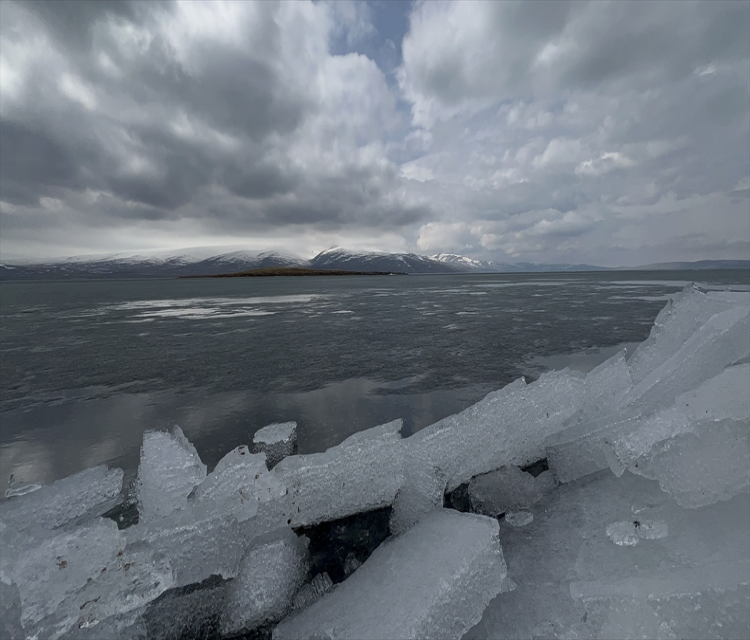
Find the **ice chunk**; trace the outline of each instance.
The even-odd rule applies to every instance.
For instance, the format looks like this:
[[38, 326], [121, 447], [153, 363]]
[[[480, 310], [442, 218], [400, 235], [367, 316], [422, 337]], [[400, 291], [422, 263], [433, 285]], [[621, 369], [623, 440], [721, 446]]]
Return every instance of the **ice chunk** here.
[[310, 583], [303, 585], [295, 596], [293, 602], [293, 609], [300, 609], [308, 607], [318, 600], [324, 595], [333, 589], [334, 584], [326, 571], [315, 576]]
[[350, 552], [347, 555], [345, 559], [343, 570], [346, 577], [350, 575], [359, 568], [363, 563], [357, 558], [355, 554]]
[[524, 509], [534, 504], [548, 491], [555, 487], [554, 476], [550, 471], [546, 471], [535, 477], [514, 466], [505, 466], [495, 471], [477, 476], [470, 481], [468, 491], [473, 511], [490, 516], [498, 516], [508, 511]]
[[226, 579], [236, 577], [241, 558], [248, 547], [255, 538], [287, 523], [288, 518], [283, 506], [276, 502], [260, 502], [255, 517], [239, 522], [233, 513], [217, 511], [203, 505], [177, 511], [155, 523], [141, 523], [125, 530], [129, 545], [135, 548], [146, 548], [167, 558], [174, 572], [175, 586], [183, 586], [201, 581], [212, 575], [219, 575]]
[[734, 308], [712, 316], [691, 336], [687, 339], [677, 352], [658, 367], [643, 378], [622, 400], [623, 405], [636, 406], [642, 414], [647, 414], [669, 405], [674, 402], [678, 395], [696, 388], [705, 381], [717, 375], [728, 366], [745, 361], [750, 357], [750, 305]]
[[30, 527], [56, 528], [72, 521], [96, 517], [107, 511], [119, 501], [122, 487], [123, 471], [119, 469], [109, 470], [104, 464], [80, 472], [54, 482], [32, 493], [11, 498], [0, 505], [0, 522], [18, 529], [26, 529]]
[[286, 494], [286, 487], [267, 470], [265, 453], [251, 454], [246, 446], [242, 445], [231, 451], [221, 459], [215, 468], [195, 490], [191, 500], [195, 504], [201, 504], [223, 513], [233, 513], [239, 522], [256, 515], [259, 503], [282, 499]]
[[443, 506], [446, 481], [446, 476], [440, 469], [432, 465], [429, 460], [425, 460], [419, 457], [419, 448], [407, 446], [404, 467], [404, 480], [395, 497], [390, 518], [390, 530], [393, 535], [398, 535], [406, 531], [434, 509]]
[[248, 550], [242, 559], [238, 576], [230, 583], [221, 620], [222, 634], [228, 635], [251, 630], [264, 622], [280, 619], [292, 606], [294, 596], [306, 578], [310, 566], [307, 548], [288, 527], [270, 533], [257, 539]]
[[685, 289], [666, 305], [656, 318], [648, 339], [638, 346], [628, 363], [632, 380], [637, 384], [679, 350], [688, 338], [713, 315], [743, 304], [747, 305], [748, 294], [724, 293], [713, 292], [708, 294], [703, 293], [694, 285], [687, 285]]
[[188, 495], [206, 478], [206, 466], [201, 461], [194, 446], [187, 440], [179, 426], [175, 426], [171, 433], [159, 431], [145, 431], [135, 487], [139, 514], [142, 522], [169, 515], [172, 511], [186, 507]]
[[658, 444], [694, 430], [699, 423], [723, 418], [750, 421], [750, 399], [747, 390], [750, 386], [750, 364], [742, 364], [728, 368], [695, 389], [680, 395], [673, 405], [643, 417], [638, 407], [631, 407], [595, 421], [582, 423], [547, 438], [547, 452], [550, 466], [560, 482], [568, 482], [608, 466], [619, 476], [639, 458], [646, 455]]
[[404, 534], [383, 543], [357, 571], [333, 591], [305, 610], [284, 620], [274, 631], [274, 640], [319, 637], [334, 640], [338, 638], [380, 639], [411, 638], [460, 638], [467, 629], [477, 621], [489, 601], [504, 588], [506, 571], [498, 536], [499, 527], [496, 520], [472, 514], [463, 514], [447, 509], [440, 509], [433, 512]]
[[574, 418], [581, 419], [588, 417], [596, 417], [610, 412], [613, 406], [617, 405], [630, 390], [633, 386], [628, 366], [625, 360], [625, 349], [586, 374], [583, 385], [583, 400], [581, 410]]
[[5, 491], [5, 497], [7, 498], [21, 496], [28, 494], [41, 489], [43, 485], [39, 483], [29, 483], [31, 484], [16, 485], [12, 486]]
[[271, 472], [288, 488], [288, 505], [291, 527], [315, 524], [390, 505], [402, 483], [403, 471], [403, 448], [400, 432], [402, 421], [398, 420], [352, 435], [340, 444], [322, 453], [290, 456], [281, 461]]
[[265, 452], [269, 469], [273, 468], [279, 462], [287, 456], [295, 454], [297, 449], [297, 423], [293, 421], [282, 423], [275, 423], [262, 428], [255, 433], [253, 437], [253, 451], [256, 453]]
[[11, 540], [10, 536], [4, 536], [0, 568], [0, 580], [13, 583], [18, 587], [22, 610], [21, 623], [27, 630], [54, 613], [60, 604], [70, 595], [80, 590], [90, 581], [96, 579], [124, 547], [125, 542], [115, 523], [110, 520], [100, 519], [72, 530], [39, 539], [33, 536], [27, 538]]
[[685, 433], [656, 447], [651, 451], [634, 462], [630, 468], [633, 472], [658, 481], [662, 489], [672, 495], [681, 506], [696, 508], [721, 500], [726, 500], [750, 488], [750, 421], [738, 421], [729, 419], [715, 422], [699, 423], [695, 428], [695, 433]]
[[173, 585], [172, 571], [167, 561], [143, 550], [135, 551], [126, 549], [117, 554], [98, 575], [90, 580], [80, 589], [69, 594], [50, 616], [34, 627], [34, 634], [52, 640], [58, 637], [63, 629], [91, 629], [90, 638], [108, 638], [108, 630], [130, 626], [139, 618], [146, 605]]
[[528, 387], [523, 379], [519, 379], [458, 414], [444, 419], [416, 433], [407, 439], [409, 446], [421, 447], [421, 456], [443, 472], [448, 479], [446, 490], [451, 491], [474, 476], [491, 471], [508, 464], [523, 465], [544, 457], [544, 437], [561, 429], [566, 420], [578, 411], [582, 405], [584, 380], [566, 370], [546, 373]]

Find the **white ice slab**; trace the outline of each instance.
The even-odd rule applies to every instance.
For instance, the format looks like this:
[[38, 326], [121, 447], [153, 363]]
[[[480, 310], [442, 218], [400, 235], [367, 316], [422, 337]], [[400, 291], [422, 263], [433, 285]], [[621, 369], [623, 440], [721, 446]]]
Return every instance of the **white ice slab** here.
[[409, 447], [409, 440], [405, 440], [406, 450], [404, 466], [403, 482], [395, 497], [389, 523], [390, 530], [393, 535], [398, 535], [408, 530], [434, 509], [443, 507], [445, 490], [447, 478], [439, 468], [432, 465], [430, 460], [419, 457], [421, 451], [419, 447]]
[[187, 499], [192, 490], [206, 478], [206, 466], [201, 461], [194, 446], [187, 440], [179, 426], [175, 426], [171, 433], [159, 431], [145, 431], [141, 450], [140, 461], [137, 475], [136, 490], [140, 520], [144, 522], [166, 516], [178, 509], [187, 507]]
[[281, 461], [271, 472], [288, 488], [287, 507], [289, 511], [291, 526], [311, 525], [390, 505], [402, 483], [403, 473], [403, 446], [400, 434], [402, 420], [398, 420], [352, 435], [340, 444], [322, 453], [290, 456]]
[[486, 517], [443, 509], [436, 511], [401, 536], [384, 542], [357, 571], [333, 591], [307, 609], [284, 620], [274, 631], [274, 640], [310, 638], [314, 637], [334, 639], [460, 638], [480, 617], [488, 602], [504, 588], [506, 570], [499, 542], [497, 521]]
[[524, 465], [544, 457], [544, 437], [561, 429], [564, 422], [582, 408], [584, 379], [566, 370], [544, 374], [535, 382], [527, 386], [523, 379], [519, 379], [458, 414], [444, 419], [416, 433], [407, 440], [410, 447], [421, 447], [421, 455], [447, 476], [447, 492], [475, 476], [509, 464]]
[[14, 497], [0, 504], [0, 522], [17, 529], [25, 529], [31, 527], [56, 528], [75, 520], [97, 517], [119, 502], [122, 485], [123, 473], [121, 469], [109, 469], [103, 464], [56, 481], [32, 493]]
[[633, 382], [638, 383], [677, 352], [691, 335], [713, 315], [741, 305], [747, 305], [750, 298], [746, 293], [737, 293], [719, 292], [703, 293], [693, 285], [688, 285], [685, 289], [666, 305], [656, 318], [648, 339], [640, 344], [629, 360], [628, 364]]
[[252, 630], [266, 621], [278, 620], [292, 608], [294, 597], [306, 578], [309, 568], [309, 554], [306, 547], [290, 528], [283, 528], [256, 539], [241, 560], [238, 576], [229, 584], [221, 618], [221, 628], [224, 636]]

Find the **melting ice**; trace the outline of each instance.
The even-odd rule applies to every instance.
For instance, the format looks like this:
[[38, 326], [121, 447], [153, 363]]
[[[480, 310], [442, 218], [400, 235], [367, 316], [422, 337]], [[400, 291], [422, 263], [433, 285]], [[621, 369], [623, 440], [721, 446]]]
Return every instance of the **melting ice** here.
[[[145, 433], [137, 478], [128, 497], [139, 513], [138, 523], [122, 529], [104, 514], [122, 500], [122, 471], [95, 467], [30, 492], [16, 491], [0, 507], [0, 637], [16, 639], [227, 637], [250, 632], [277, 638], [680, 638], [749, 637], [750, 621], [750, 293], [704, 292], [689, 286], [659, 313], [650, 335], [627, 362], [621, 353], [586, 374], [564, 370], [546, 374], [530, 385], [521, 378], [460, 413], [403, 439], [399, 420], [354, 435], [323, 453], [296, 456], [296, 423], [273, 424], [257, 433], [253, 443], [230, 451], [210, 474], [181, 430]], [[318, 526], [332, 533], [326, 571], [308, 536]], [[360, 523], [379, 523], [389, 531], [380, 538]]]

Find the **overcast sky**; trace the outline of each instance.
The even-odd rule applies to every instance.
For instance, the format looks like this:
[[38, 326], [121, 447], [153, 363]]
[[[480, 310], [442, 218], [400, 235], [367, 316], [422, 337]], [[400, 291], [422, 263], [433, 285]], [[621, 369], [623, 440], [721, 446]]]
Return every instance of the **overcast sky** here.
[[284, 249], [306, 256], [333, 245], [372, 250], [456, 253], [501, 261], [582, 262], [611, 266], [674, 260], [750, 258], [750, 2], [478, 2], [231, 2], [85, 2], [0, 2], [0, 252], [3, 259], [218, 245]]

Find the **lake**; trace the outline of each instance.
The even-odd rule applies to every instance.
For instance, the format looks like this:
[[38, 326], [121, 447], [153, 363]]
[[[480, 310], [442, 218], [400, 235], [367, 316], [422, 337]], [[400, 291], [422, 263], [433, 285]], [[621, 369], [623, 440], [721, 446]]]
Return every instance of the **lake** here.
[[356, 432], [396, 418], [404, 419], [404, 436], [463, 409], [523, 374], [533, 380], [544, 371], [569, 366], [585, 372], [622, 348], [630, 350], [647, 337], [655, 316], [690, 281], [712, 288], [750, 289], [749, 271], [624, 272], [499, 274], [269, 278], [39, 281], [0, 282], [0, 491], [5, 492], [11, 472], [18, 482], [49, 482], [101, 462], [124, 468], [127, 480], [135, 473], [144, 429], [166, 429], [178, 423], [210, 469], [230, 448], [251, 442], [254, 431], [274, 421], [297, 420], [300, 453], [322, 451]]

